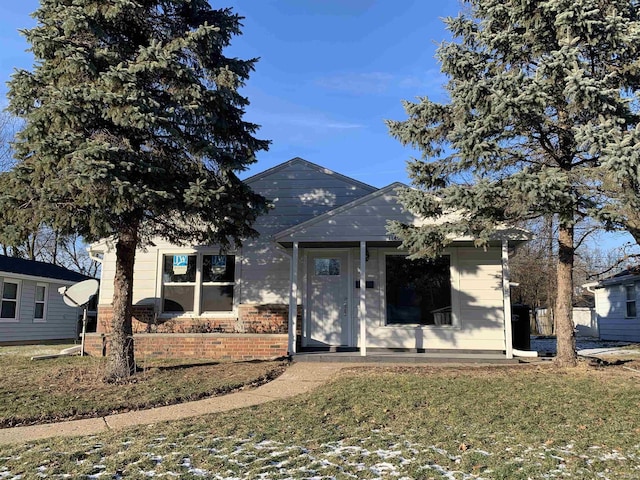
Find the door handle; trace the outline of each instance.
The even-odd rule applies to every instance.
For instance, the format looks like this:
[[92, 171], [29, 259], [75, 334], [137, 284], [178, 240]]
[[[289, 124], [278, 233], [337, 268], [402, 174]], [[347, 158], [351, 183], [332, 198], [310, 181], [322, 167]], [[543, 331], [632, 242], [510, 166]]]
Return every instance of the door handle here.
[[346, 297], [344, 300], [343, 309], [343, 313], [346, 317], [347, 313], [348, 301]]

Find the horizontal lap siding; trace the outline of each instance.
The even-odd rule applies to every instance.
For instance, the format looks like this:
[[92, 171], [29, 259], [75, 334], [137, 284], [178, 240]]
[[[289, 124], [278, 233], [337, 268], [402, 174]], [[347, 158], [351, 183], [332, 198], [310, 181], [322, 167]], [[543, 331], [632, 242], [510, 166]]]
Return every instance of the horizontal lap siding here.
[[333, 241], [366, 239], [372, 237], [384, 237], [388, 235], [386, 228], [387, 220], [396, 220], [411, 224], [415, 220], [413, 215], [405, 211], [394, 196], [387, 194], [382, 194], [370, 199], [365, 203], [352, 207], [348, 211], [327, 217], [314, 224], [310, 225], [303, 230], [296, 233], [296, 239], [301, 241], [310, 240], [329, 240]]
[[504, 332], [504, 304], [502, 288], [502, 272], [501, 251], [500, 247], [490, 247], [486, 250], [479, 248], [466, 247], [458, 249], [457, 257], [458, 261], [457, 267], [459, 276], [461, 331], [458, 336], [459, 340], [458, 348], [494, 349], [501, 350], [505, 349]]
[[[249, 183], [253, 190], [263, 195], [272, 202], [275, 208], [259, 218], [254, 226], [262, 237], [246, 241], [241, 252], [241, 260], [237, 280], [238, 304], [255, 303], [289, 303], [290, 257], [272, 242], [271, 238], [274, 234], [312, 218], [367, 194], [373, 191], [362, 185], [350, 183], [341, 177], [309, 166], [303, 162], [293, 162], [283, 168], [261, 177], [257, 177]], [[135, 303], [152, 299], [161, 294], [158, 290], [158, 249], [166, 251], [174, 248], [179, 252], [183, 247], [175, 247], [161, 239], [154, 239], [154, 246], [136, 252], [133, 299]], [[112, 303], [115, 260], [115, 252], [111, 250], [104, 255], [100, 300], [100, 305], [108, 305]]]
[[243, 250], [240, 279], [240, 296], [239, 303], [287, 303], [289, 294], [290, 260], [286, 254], [269, 241], [259, 239], [247, 244]]
[[21, 280], [19, 322], [0, 322], [0, 342], [36, 341], [62, 339], [71, 339], [76, 337], [78, 317], [81, 311], [76, 308], [67, 306], [58, 291], [62, 284], [52, 283], [47, 283], [46, 321], [34, 321], [35, 303], [35, 289], [37, 281]]
[[251, 188], [263, 195], [271, 201], [275, 208], [256, 222], [255, 227], [261, 234], [261, 238], [247, 243], [243, 249], [240, 303], [288, 303], [290, 284], [290, 257], [275, 245], [271, 240], [271, 236], [285, 229], [301, 223], [371, 192], [362, 187], [351, 184], [340, 178], [317, 170], [303, 164], [293, 164], [282, 170], [273, 173], [250, 183]]
[[[376, 275], [367, 275], [367, 279], [375, 279], [376, 289], [367, 291], [367, 313], [368, 323], [367, 344], [371, 347], [379, 347], [443, 349], [496, 350], [505, 349], [502, 284], [501, 252], [499, 248], [491, 248], [487, 251], [468, 247], [450, 248], [452, 263], [452, 288], [459, 290], [452, 293], [454, 303], [458, 298], [458, 305], [452, 305], [454, 311], [459, 313], [459, 327], [432, 327], [384, 326], [384, 307], [379, 300], [378, 293], [382, 279]], [[366, 265], [380, 265], [376, 270], [383, 268], [383, 253], [378, 249], [370, 249], [370, 260]], [[359, 289], [354, 296], [356, 305], [358, 301]]]
[[[600, 289], [596, 289], [596, 313], [598, 317], [598, 327], [600, 338], [604, 340], [640, 341], [640, 319], [636, 318], [626, 318], [626, 294], [624, 289], [624, 285], [615, 285], [610, 287]], [[640, 302], [636, 299], [636, 310], [640, 313]], [[636, 282], [636, 291], [639, 288]]]

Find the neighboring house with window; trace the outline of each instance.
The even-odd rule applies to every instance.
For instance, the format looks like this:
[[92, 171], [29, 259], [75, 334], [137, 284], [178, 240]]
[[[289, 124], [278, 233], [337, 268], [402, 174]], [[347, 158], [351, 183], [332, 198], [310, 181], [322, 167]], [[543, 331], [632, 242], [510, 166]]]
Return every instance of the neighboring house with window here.
[[78, 309], [67, 306], [63, 301], [58, 289], [91, 278], [56, 265], [0, 255], [0, 292], [1, 296], [0, 313], [0, 344], [31, 342], [47, 340], [77, 339]]
[[631, 268], [606, 279], [585, 285], [595, 294], [595, 310], [597, 318], [599, 335], [602, 340], [614, 340], [640, 342], [640, 311], [638, 303], [640, 292], [640, 268]]
[[[306, 349], [353, 349], [365, 354], [368, 347], [417, 350], [458, 350], [502, 352], [511, 357], [510, 306], [507, 259], [510, 247], [529, 238], [525, 231], [503, 228], [486, 249], [475, 248], [471, 238], [457, 238], [437, 260], [407, 260], [407, 253], [397, 249], [401, 243], [386, 231], [387, 221], [394, 220], [416, 224], [423, 221], [405, 210], [397, 199], [398, 183], [379, 189], [297, 157], [245, 180], [257, 192], [270, 199], [274, 208], [255, 223], [261, 237], [246, 241], [241, 249], [221, 253], [216, 245], [181, 247], [159, 240], [136, 254], [133, 291], [135, 332], [227, 332], [288, 333], [288, 353]], [[112, 311], [115, 250], [106, 240], [91, 246], [93, 253], [104, 255], [98, 310], [98, 331], [108, 332]]]

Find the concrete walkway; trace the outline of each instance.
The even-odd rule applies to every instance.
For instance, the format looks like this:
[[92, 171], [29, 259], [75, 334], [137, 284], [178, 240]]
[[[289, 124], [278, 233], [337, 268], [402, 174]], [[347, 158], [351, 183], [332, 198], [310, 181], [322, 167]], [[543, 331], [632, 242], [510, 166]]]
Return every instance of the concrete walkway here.
[[242, 408], [291, 397], [310, 391], [325, 383], [341, 369], [351, 365], [345, 363], [294, 363], [278, 378], [258, 388], [191, 402], [94, 418], [49, 424], [0, 429], [0, 445], [4, 444], [24, 442], [53, 437], [90, 435], [113, 430], [120, 430], [131, 426], [151, 424]]

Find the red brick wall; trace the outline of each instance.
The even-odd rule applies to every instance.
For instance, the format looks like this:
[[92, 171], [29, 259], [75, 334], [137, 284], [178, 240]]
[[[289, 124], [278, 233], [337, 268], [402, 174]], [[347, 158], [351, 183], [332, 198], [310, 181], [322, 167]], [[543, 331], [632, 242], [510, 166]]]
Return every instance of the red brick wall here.
[[[214, 359], [242, 360], [269, 359], [287, 356], [287, 346], [288, 339], [286, 334], [156, 334], [143, 333], [134, 335], [134, 345], [136, 358], [140, 360], [145, 358]], [[88, 354], [94, 356], [102, 356], [108, 354], [108, 334], [86, 334], [85, 349]]]
[[[204, 317], [192, 318], [155, 318], [154, 306], [150, 305], [133, 305], [133, 318], [132, 323], [133, 333], [255, 333], [286, 334], [288, 330], [288, 305], [280, 304], [268, 304], [260, 305], [247, 304], [238, 306], [238, 316], [208, 318]], [[97, 333], [110, 333], [113, 310], [111, 305], [98, 305]], [[302, 307], [298, 305], [297, 320], [298, 327], [302, 322]]]

